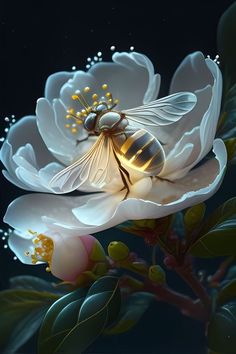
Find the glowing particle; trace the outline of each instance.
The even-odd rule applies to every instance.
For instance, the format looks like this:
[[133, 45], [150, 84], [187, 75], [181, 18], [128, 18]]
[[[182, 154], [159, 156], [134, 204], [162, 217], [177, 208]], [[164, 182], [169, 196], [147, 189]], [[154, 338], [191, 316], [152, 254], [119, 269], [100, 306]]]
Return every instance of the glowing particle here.
[[0, 233], [3, 233], [3, 229], [0, 229]]
[[15, 261], [18, 259], [15, 255], [13, 258], [14, 262]]
[[4, 232], [4, 236], [8, 236], [8, 233], [6, 232]]
[[88, 62], [91, 62], [92, 59], [89, 57], [87, 59]]
[[8, 247], [9, 246], [5, 244], [4, 247], [4, 249], [7, 249]]
[[102, 58], [99, 58], [100, 63], [102, 60]]
[[5, 128], [4, 131], [7, 133], [9, 130], [9, 128]]
[[72, 70], [76, 70], [76, 66], [72, 66]]
[[5, 240], [7, 238], [4, 236], [3, 235], [2, 240]]
[[7, 122], [9, 122], [10, 121], [9, 117], [6, 117], [3, 119]]
[[93, 60], [91, 63], [91, 66], [95, 64], [95, 62]]
[[88, 63], [86, 66], [86, 69], [89, 69], [90, 67], [90, 65]]
[[102, 52], [99, 51], [97, 54], [98, 57], [101, 57], [102, 56]]
[[111, 51], [114, 51], [116, 48], [113, 44], [110, 48]]
[[98, 57], [96, 56], [94, 56], [94, 61], [98, 61]]
[[134, 46], [131, 46], [130, 49], [130, 51], [133, 51], [134, 50]]
[[12, 123], [15, 123], [16, 121], [16, 119], [14, 117], [12, 120]]

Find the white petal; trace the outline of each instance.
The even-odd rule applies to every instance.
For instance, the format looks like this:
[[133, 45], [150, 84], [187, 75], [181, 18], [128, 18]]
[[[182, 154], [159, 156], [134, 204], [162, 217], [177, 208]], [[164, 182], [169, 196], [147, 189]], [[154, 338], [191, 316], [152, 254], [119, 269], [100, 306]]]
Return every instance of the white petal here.
[[70, 72], [58, 72], [49, 76], [46, 82], [45, 89], [45, 97], [50, 101], [51, 101], [55, 98], [59, 98], [60, 94], [61, 87], [70, 79], [73, 77], [74, 73]]
[[[214, 152], [216, 157], [198, 168], [192, 171], [183, 179], [173, 183], [157, 181], [156, 185], [154, 185], [150, 193], [143, 199], [128, 198], [127, 200], [122, 201], [123, 196], [119, 194], [109, 195], [104, 195], [87, 198], [87, 203], [81, 207], [75, 208], [73, 212], [80, 222], [86, 223], [92, 225], [96, 225], [99, 230], [108, 228], [127, 220], [149, 218], [159, 218], [176, 212], [203, 201], [207, 199], [216, 192], [219, 187], [223, 177], [227, 160], [225, 144], [220, 140], [214, 141]], [[93, 230], [88, 228], [90, 234]], [[98, 210], [102, 210], [102, 213], [98, 213]]]
[[[63, 126], [59, 125], [59, 121], [65, 120], [66, 113], [66, 109], [64, 105], [58, 100], [54, 100], [53, 105], [51, 105], [49, 101], [43, 98], [38, 100], [36, 110], [38, 127], [41, 135], [45, 143], [50, 151], [58, 160], [67, 165], [68, 165], [81, 156], [91, 147], [95, 140], [91, 138], [80, 144], [76, 144], [76, 138], [75, 140], [71, 134], [71, 137], [68, 136], [61, 130]], [[66, 128], [63, 129], [66, 131]]]
[[154, 99], [156, 99], [159, 91], [160, 79], [159, 74], [155, 75], [153, 66], [150, 60], [144, 55], [135, 52], [129, 53], [123, 52], [119, 53], [114, 53], [112, 58], [114, 62], [112, 63], [105, 62], [94, 65], [89, 71], [96, 79], [99, 84], [107, 83], [110, 91], [113, 95], [114, 98], [118, 98], [120, 102], [119, 105], [119, 109], [123, 109], [132, 108], [148, 102]]
[[51, 271], [54, 275], [61, 279], [68, 281], [74, 281], [83, 271], [87, 270], [87, 268], [89, 261], [88, 255], [83, 243], [79, 236], [71, 237], [67, 237], [67, 235], [57, 234], [52, 237], [54, 244], [54, 249], [52, 258]]
[[32, 240], [33, 236], [29, 233], [25, 235], [24, 234], [20, 232], [15, 230], [10, 235], [8, 240], [8, 244], [10, 248], [15, 254], [20, 261], [25, 264], [29, 264], [32, 265], [32, 260], [30, 256], [26, 256], [26, 252], [30, 252], [30, 254], [34, 254], [34, 246]]
[[[43, 185], [42, 181], [38, 180], [36, 184], [35, 177], [40, 169], [41, 166], [45, 166], [48, 162], [53, 160], [53, 156], [49, 153], [38, 132], [35, 117], [28, 116], [23, 118], [10, 128], [8, 136], [1, 149], [1, 159], [7, 170], [3, 172], [4, 176], [11, 182], [22, 188], [27, 190], [44, 191], [44, 192], [50, 190]], [[24, 174], [30, 175], [27, 179], [24, 178]]]

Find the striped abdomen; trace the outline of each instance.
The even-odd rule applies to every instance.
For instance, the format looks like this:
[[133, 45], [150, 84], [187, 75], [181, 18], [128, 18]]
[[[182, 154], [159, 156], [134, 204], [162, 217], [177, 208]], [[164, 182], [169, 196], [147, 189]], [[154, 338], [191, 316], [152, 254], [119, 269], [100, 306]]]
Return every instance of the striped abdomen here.
[[150, 133], [144, 129], [136, 130], [126, 128], [123, 133], [112, 137], [115, 145], [120, 155], [124, 158], [126, 163], [135, 169], [153, 175], [153, 176], [159, 174], [164, 164], [165, 158], [164, 150], [158, 140]]

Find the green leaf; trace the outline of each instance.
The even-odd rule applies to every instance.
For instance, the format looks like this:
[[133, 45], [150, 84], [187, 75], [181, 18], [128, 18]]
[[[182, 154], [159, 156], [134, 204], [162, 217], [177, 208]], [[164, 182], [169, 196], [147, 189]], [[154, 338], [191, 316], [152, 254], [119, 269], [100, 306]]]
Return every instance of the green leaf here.
[[221, 290], [218, 294], [217, 299], [217, 305], [222, 305], [228, 302], [233, 299], [236, 299], [236, 279], [230, 282], [223, 288]]
[[[88, 292], [80, 289], [59, 299], [49, 310], [45, 318], [40, 332], [39, 343], [39, 354], [63, 353], [70, 354], [78, 354], [83, 352], [101, 333], [106, 326], [114, 321], [118, 314], [120, 307], [120, 293], [118, 285], [118, 279], [114, 277], [106, 276], [96, 281], [91, 287]], [[87, 296], [85, 297], [86, 292]]]
[[39, 327], [47, 310], [54, 301], [58, 299], [58, 295], [47, 292], [40, 292], [32, 290], [15, 289], [0, 291], [0, 347], [3, 353], [8, 352], [14, 353], [34, 334]]
[[197, 257], [209, 258], [214, 257], [233, 255], [236, 255], [236, 198], [232, 198], [219, 207], [213, 214], [209, 216], [207, 220], [199, 232], [198, 236], [195, 240], [191, 245], [188, 251], [193, 255]]
[[236, 342], [236, 301], [225, 304], [219, 308], [217, 310], [211, 319], [208, 328], [208, 335], [207, 333], [208, 341], [208, 346], [213, 352], [225, 354], [235, 354]]
[[[65, 329], [55, 334], [56, 329], [59, 325], [57, 318], [61, 316], [61, 312], [71, 303], [80, 299], [84, 300], [87, 292], [86, 289], [78, 289], [62, 297], [55, 302], [49, 309], [43, 321], [40, 331], [38, 341], [38, 349], [39, 353], [50, 354], [53, 352], [56, 347], [64, 337], [70, 330], [66, 322], [64, 322]], [[72, 327], [76, 324], [77, 320], [78, 312], [76, 314], [76, 319], [74, 323], [69, 325]]]
[[113, 325], [106, 329], [104, 332], [105, 335], [109, 335], [120, 334], [130, 330], [136, 325], [150, 305], [151, 301], [155, 298], [153, 294], [142, 292], [129, 295], [128, 299], [123, 306], [122, 312], [117, 322]]
[[231, 280], [236, 279], [236, 265], [234, 265], [230, 267], [225, 277], [225, 280]]
[[57, 288], [55, 283], [51, 283], [35, 276], [22, 275], [20, 276], [16, 276], [9, 279], [10, 287], [12, 288], [27, 289], [39, 291], [46, 291], [59, 294], [64, 293], [65, 289], [62, 287]]
[[[218, 133], [223, 139], [230, 139], [235, 137], [236, 133], [236, 84], [234, 84], [226, 93], [221, 117], [220, 122], [218, 128]], [[230, 143], [232, 145], [228, 146], [227, 152], [230, 153], [230, 157], [232, 154], [232, 150], [234, 146], [231, 141], [227, 142], [227, 140], [225, 141], [226, 145]]]
[[236, 32], [236, 3], [233, 3], [224, 13], [221, 17], [218, 26], [217, 37], [218, 51], [220, 58], [221, 65], [225, 75], [227, 82], [227, 87], [231, 87], [236, 81], [236, 65], [235, 67], [236, 59], [236, 48], [235, 44]]
[[184, 222], [185, 228], [187, 232], [191, 231], [193, 229], [201, 223], [204, 217], [205, 213], [206, 207], [204, 203], [200, 203], [200, 204], [195, 205], [190, 208], [188, 208], [184, 215]]

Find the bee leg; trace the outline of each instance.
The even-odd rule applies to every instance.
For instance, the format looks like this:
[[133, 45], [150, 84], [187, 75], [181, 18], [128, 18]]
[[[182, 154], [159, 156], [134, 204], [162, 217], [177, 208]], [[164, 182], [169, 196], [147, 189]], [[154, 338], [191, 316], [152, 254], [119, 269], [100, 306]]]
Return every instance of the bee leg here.
[[175, 182], [168, 179], [157, 176], [154, 176], [154, 178], [159, 179], [161, 181], [166, 181], [170, 183], [174, 183]]
[[123, 199], [124, 200], [126, 199], [130, 191], [129, 186], [127, 182], [128, 181], [132, 186], [132, 183], [130, 179], [130, 176], [128, 172], [122, 165], [118, 157], [117, 156], [115, 151], [114, 150], [114, 155], [118, 165], [119, 171], [122, 181], [124, 185], [124, 186], [121, 190], [121, 191], [126, 189], [126, 193]]

